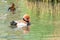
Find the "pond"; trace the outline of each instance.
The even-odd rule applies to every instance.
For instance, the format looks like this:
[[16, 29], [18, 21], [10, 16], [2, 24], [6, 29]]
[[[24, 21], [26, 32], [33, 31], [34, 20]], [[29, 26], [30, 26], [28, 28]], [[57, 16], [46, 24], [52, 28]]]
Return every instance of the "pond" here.
[[[32, 7], [33, 9], [28, 9], [27, 6], [25, 5], [25, 1], [24, 0], [19, 0], [17, 4], [15, 3], [16, 4], [16, 11], [15, 14], [12, 14], [11, 12], [8, 11], [8, 8], [10, 4], [8, 2], [7, 3], [6, 2], [0, 2], [0, 40], [49, 40], [50, 39], [51, 40], [52, 38], [54, 38], [54, 32], [59, 35], [59, 31], [57, 32], [57, 29], [59, 29], [59, 24], [60, 23], [59, 20], [60, 20], [60, 18], [59, 18], [60, 14], [57, 16], [57, 15], [54, 15], [52, 14], [52, 11], [53, 10], [51, 4], [50, 3], [48, 7], [46, 3], [43, 4], [43, 3], [40, 3], [41, 6], [36, 7], [36, 5], [32, 3], [32, 4], [30, 4], [30, 7], [33, 4], [33, 6]], [[22, 32], [19, 31], [15, 31], [9, 27], [10, 25], [9, 25], [12, 20], [21, 20], [23, 16], [25, 13], [28, 13], [30, 16], [31, 17], [31, 29], [30, 29], [30, 33], [27, 34], [24, 34]], [[57, 9], [59, 12], [60, 10]], [[55, 7], [58, 8], [58, 6]], [[46, 10], [49, 10], [49, 11], [46, 11]], [[60, 6], [59, 4], [58, 4]], [[39, 9], [39, 8], [41, 8]], [[57, 12], [56, 12], [57, 13]], [[57, 22], [57, 23], [56, 22]], [[56, 23], [56, 24], [55, 24]], [[58, 27], [58, 28], [57, 27]], [[55, 29], [56, 29], [56, 30]], [[57, 32], [57, 33], [56, 32]]]

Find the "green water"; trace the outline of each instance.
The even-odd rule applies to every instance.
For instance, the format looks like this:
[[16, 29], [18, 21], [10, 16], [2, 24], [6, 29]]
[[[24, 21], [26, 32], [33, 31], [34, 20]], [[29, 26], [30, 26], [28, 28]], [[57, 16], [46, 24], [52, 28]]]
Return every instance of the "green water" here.
[[[0, 15], [2, 15], [2, 16], [6, 14], [8, 14], [6, 17], [6, 19], [0, 19], [0, 40], [48, 40], [48, 38], [52, 38], [48, 35], [52, 35], [54, 31], [53, 18], [51, 15], [52, 14], [47, 13], [45, 14], [41, 14], [41, 12], [38, 16], [36, 13], [38, 12], [34, 12], [37, 10], [35, 8], [32, 13], [32, 10], [27, 9], [27, 7], [25, 5], [24, 0], [20, 0], [17, 4], [19, 4], [16, 6], [19, 6], [15, 8], [18, 8], [16, 10], [16, 14], [13, 15], [10, 11], [9, 13], [8, 10], [7, 11], [9, 4], [10, 3], [6, 3], [0, 2]], [[25, 13], [28, 13], [31, 17], [31, 26], [30, 33], [26, 34], [23, 34], [22, 32], [11, 30], [13, 29], [9, 28], [9, 25], [10, 21], [14, 20], [18, 20], [22, 19], [22, 18]], [[0, 0], [0, 1], [1, 1], [2, 0]], [[8, 0], [8, 2], [9, 2], [9, 1]]]

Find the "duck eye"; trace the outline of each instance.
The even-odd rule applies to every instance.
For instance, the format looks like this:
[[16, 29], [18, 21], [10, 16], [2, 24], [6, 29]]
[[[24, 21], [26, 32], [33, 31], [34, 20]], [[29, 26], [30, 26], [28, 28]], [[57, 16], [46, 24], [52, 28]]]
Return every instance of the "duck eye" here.
[[27, 19], [29, 19], [28, 17]]

